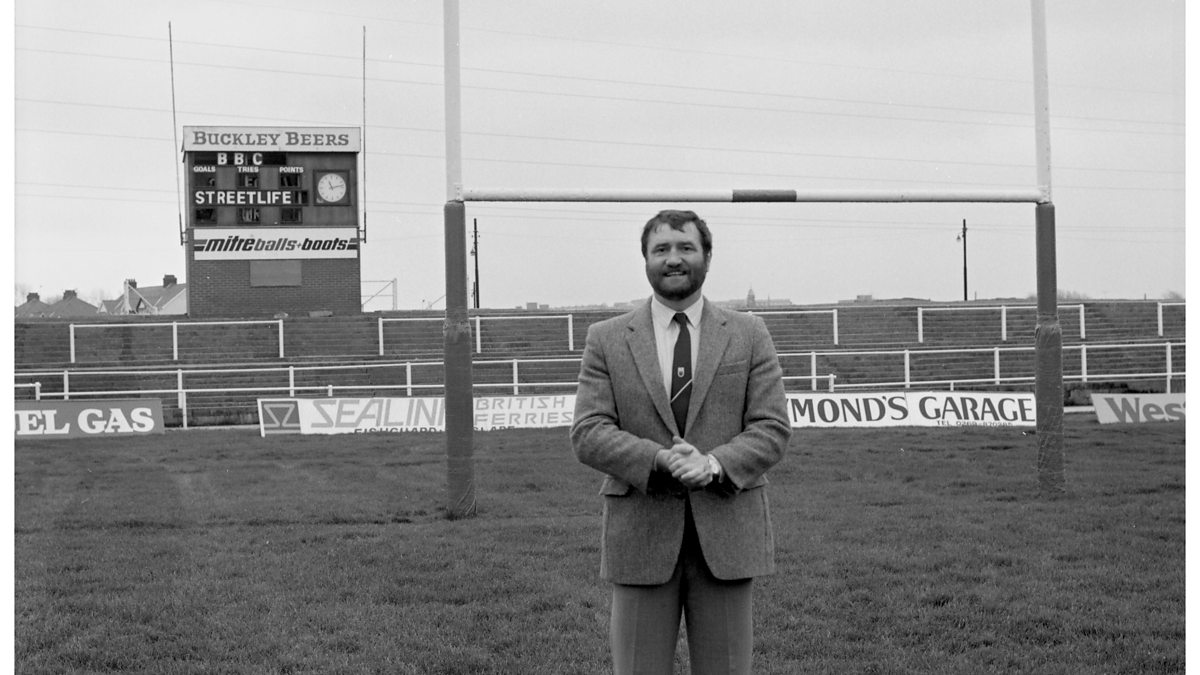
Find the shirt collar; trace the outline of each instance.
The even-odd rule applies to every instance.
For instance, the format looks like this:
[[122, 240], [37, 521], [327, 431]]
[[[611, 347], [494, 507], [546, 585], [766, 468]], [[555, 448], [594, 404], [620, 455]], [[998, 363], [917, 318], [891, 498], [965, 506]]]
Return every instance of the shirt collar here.
[[[651, 308], [653, 320], [657, 326], [664, 328], [670, 325], [677, 311], [667, 306], [659, 300], [657, 296], [652, 296], [651, 301]], [[682, 310], [688, 317], [690, 326], [694, 328], [699, 326], [703, 308], [703, 297], [701, 296], [690, 306]]]

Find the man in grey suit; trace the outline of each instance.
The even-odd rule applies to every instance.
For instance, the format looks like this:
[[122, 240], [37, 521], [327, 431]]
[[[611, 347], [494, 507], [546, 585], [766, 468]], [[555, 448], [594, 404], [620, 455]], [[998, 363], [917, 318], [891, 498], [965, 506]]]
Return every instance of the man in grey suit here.
[[757, 316], [722, 309], [703, 299], [701, 291], [712, 256], [712, 238], [706, 223], [691, 211], [662, 211], [648, 221], [642, 232], [642, 251], [653, 297], [634, 311], [590, 326], [582, 361], [571, 440], [578, 460], [604, 473], [600, 576], [613, 584], [610, 636], [615, 673], [671, 674], [681, 614], [686, 622], [692, 673], [749, 674], [752, 660], [752, 578], [774, 572], [774, 543], [766, 492], [766, 472], [782, 459], [791, 433], [778, 358], [764, 322]]

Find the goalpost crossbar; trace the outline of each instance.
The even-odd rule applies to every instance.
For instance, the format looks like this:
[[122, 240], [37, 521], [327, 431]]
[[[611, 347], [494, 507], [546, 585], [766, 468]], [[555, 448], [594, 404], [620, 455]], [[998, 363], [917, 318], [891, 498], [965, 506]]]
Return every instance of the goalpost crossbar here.
[[937, 203], [1046, 203], [1050, 201], [1048, 192], [1040, 188], [973, 190], [945, 190], [923, 189], [906, 190], [806, 189], [656, 189], [460, 188], [455, 201], [472, 202], [671, 202], [784, 203], [819, 202], [834, 203]]

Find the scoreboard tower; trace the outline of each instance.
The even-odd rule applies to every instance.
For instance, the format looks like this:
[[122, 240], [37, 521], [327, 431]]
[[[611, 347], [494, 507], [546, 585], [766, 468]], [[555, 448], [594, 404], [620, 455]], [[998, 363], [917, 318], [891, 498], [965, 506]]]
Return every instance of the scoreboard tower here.
[[188, 189], [185, 245], [187, 253], [188, 313], [194, 317], [255, 317], [285, 314], [356, 314], [361, 312], [361, 270], [358, 189], [358, 155], [362, 143], [358, 127], [184, 127], [183, 149]]

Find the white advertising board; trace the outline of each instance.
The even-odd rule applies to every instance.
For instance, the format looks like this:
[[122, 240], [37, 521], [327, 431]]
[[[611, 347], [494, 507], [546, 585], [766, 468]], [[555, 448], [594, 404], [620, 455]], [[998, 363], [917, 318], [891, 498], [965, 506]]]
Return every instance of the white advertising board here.
[[353, 227], [289, 228], [285, 227], [221, 228], [198, 227], [193, 230], [192, 248], [196, 260], [260, 260], [357, 258], [359, 246], [357, 229]]
[[183, 151], [306, 152], [358, 152], [361, 147], [361, 133], [358, 127], [266, 127], [184, 126]]
[[[1035, 427], [1034, 396], [1028, 393], [879, 392], [873, 393], [794, 393], [786, 395], [792, 428], [869, 427], [915, 426], [930, 427], [988, 426], [995, 427]], [[389, 432], [445, 431], [444, 403], [441, 397], [376, 398], [287, 398], [258, 400], [261, 435], [286, 433], [323, 434]], [[574, 419], [575, 394], [551, 396], [504, 396], [474, 398], [474, 428], [481, 431], [512, 428], [549, 428], [570, 426]]]
[[[445, 431], [444, 399], [437, 397], [377, 398], [296, 398], [259, 400], [260, 435], [287, 433], [314, 434]], [[573, 420], [575, 395], [554, 396], [512, 396], [478, 397], [474, 399], [474, 428], [482, 431], [513, 428], [539, 428], [568, 427]]]
[[161, 399], [109, 399], [105, 400], [73, 401], [15, 401], [15, 438], [82, 438], [119, 435], [162, 434], [164, 429]]
[[914, 392], [814, 393], [792, 393], [787, 395], [790, 420], [793, 428], [882, 427], [908, 426], [935, 427], [986, 426], [991, 427], [1036, 427], [1034, 395], [1029, 393], [951, 392]]
[[1091, 398], [1098, 421], [1103, 424], [1163, 422], [1181, 422], [1186, 420], [1186, 409], [1185, 394], [1124, 394], [1120, 395], [1092, 394]]

